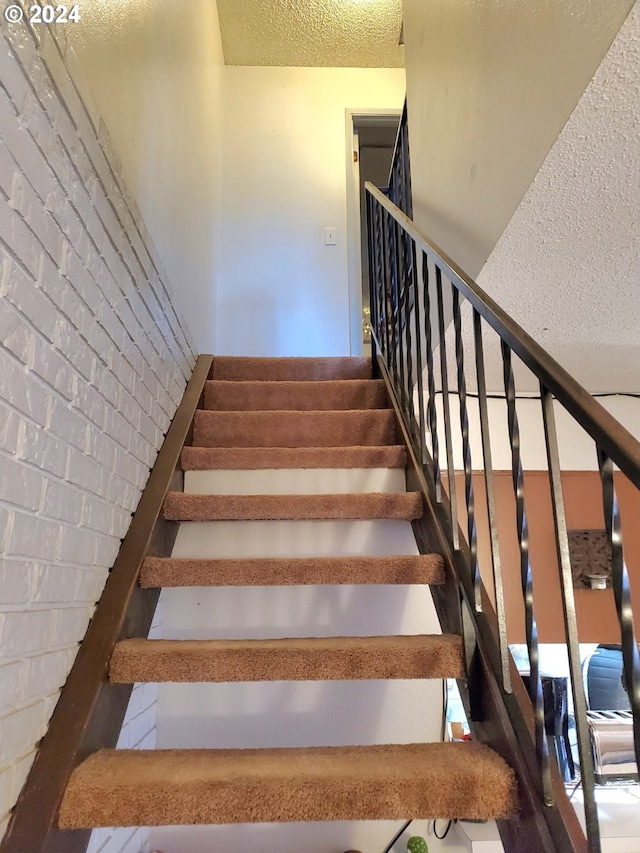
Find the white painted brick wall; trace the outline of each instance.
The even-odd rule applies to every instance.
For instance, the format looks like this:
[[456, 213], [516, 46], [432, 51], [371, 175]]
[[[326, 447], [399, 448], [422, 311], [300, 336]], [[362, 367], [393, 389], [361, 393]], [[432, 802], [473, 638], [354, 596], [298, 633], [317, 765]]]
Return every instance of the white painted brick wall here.
[[[195, 360], [190, 335], [172, 308], [169, 285], [136, 208], [116, 179], [118, 169], [103, 127], [97, 134], [65, 69], [52, 29], [41, 28], [37, 40], [26, 25], [3, 26], [0, 46], [0, 838], [94, 609]], [[119, 745], [147, 749], [154, 746], [156, 693], [154, 685], [135, 686]], [[145, 830], [104, 830], [93, 833], [90, 853], [139, 853], [149, 847]]]

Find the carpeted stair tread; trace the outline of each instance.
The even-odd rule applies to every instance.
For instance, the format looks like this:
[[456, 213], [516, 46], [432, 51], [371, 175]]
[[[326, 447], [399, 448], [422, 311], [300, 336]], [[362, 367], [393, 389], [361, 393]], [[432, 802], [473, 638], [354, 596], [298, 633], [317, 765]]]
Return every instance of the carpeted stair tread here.
[[423, 500], [420, 492], [385, 493], [319, 494], [304, 495], [294, 494], [262, 495], [227, 495], [193, 494], [181, 492], [168, 492], [163, 505], [164, 519], [176, 521], [253, 520], [329, 520], [396, 519], [413, 520], [421, 517], [423, 513]]
[[144, 588], [194, 586], [259, 586], [367, 584], [443, 584], [445, 578], [443, 558], [436, 554], [423, 555], [280, 558], [220, 559], [198, 559], [146, 557], [140, 575], [140, 585]]
[[210, 470], [219, 469], [236, 470], [283, 469], [348, 468], [405, 468], [407, 460], [406, 449], [401, 445], [381, 446], [307, 447], [230, 447], [226, 448], [210, 447], [184, 447], [181, 456], [181, 465], [184, 470]]
[[290, 447], [364, 445], [398, 444], [399, 435], [393, 410], [370, 409], [365, 410], [317, 411], [244, 411], [238, 412], [197, 410], [194, 419], [193, 444], [197, 446], [218, 447]]
[[163, 640], [131, 639], [118, 642], [111, 658], [109, 677], [115, 683], [157, 682], [230, 682], [389, 679], [463, 678], [463, 658], [461, 637], [454, 635], [406, 635], [401, 636], [345, 637], [230, 640]]
[[226, 411], [234, 410], [251, 411], [282, 410], [302, 410], [309, 411], [390, 408], [383, 380], [277, 381], [244, 381], [210, 380], [205, 383], [204, 409]]
[[341, 820], [391, 820], [445, 818], [489, 819], [512, 816], [517, 810], [517, 792], [513, 772], [499, 756], [484, 745], [471, 742], [449, 743], [234, 750], [103, 750], [91, 756], [73, 772], [61, 806], [58, 825], [63, 829], [104, 826], [137, 826]]
[[370, 379], [372, 375], [372, 363], [370, 357], [277, 357], [215, 356], [213, 362], [210, 379], [238, 381], [297, 381]]

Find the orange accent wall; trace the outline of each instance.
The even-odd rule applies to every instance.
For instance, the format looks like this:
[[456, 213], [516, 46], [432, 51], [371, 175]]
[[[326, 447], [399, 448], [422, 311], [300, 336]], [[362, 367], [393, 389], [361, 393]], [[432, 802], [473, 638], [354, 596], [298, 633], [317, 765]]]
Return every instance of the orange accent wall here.
[[[564, 632], [557, 559], [548, 476], [546, 470], [525, 473], [525, 497], [530, 536], [530, 550], [539, 641], [545, 643], [564, 643]], [[524, 614], [520, 583], [520, 566], [515, 513], [515, 503], [510, 471], [494, 472], [494, 479], [509, 642], [520, 643], [525, 641]], [[568, 529], [604, 529], [604, 522], [599, 472], [585, 471], [564, 472], [562, 479]], [[621, 642], [612, 590], [575, 589], [579, 636], [581, 642]], [[616, 485], [623, 526], [625, 556], [630, 576], [636, 615], [636, 634], [640, 633], [640, 494], [624, 476], [617, 474]], [[491, 568], [484, 477], [482, 473], [473, 473], [477, 509], [478, 543], [480, 566], [484, 581], [491, 594], [493, 587]], [[456, 476], [459, 523], [465, 533], [467, 524], [463, 474]]]

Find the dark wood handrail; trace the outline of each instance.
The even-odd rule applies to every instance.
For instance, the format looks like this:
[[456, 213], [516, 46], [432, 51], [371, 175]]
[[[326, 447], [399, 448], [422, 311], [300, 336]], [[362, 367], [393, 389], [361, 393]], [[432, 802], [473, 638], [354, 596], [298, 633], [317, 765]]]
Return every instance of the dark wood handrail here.
[[550, 355], [450, 258], [443, 250], [424, 236], [416, 227], [415, 223], [408, 217], [371, 183], [367, 182], [365, 188], [376, 200], [411, 237], [418, 248], [434, 261], [477, 311], [530, 369], [539, 380], [577, 421], [607, 455], [636, 486], [640, 489], [640, 442], [610, 414]]
[[107, 680], [108, 665], [115, 643], [126, 637], [146, 635], [150, 627], [160, 590], [141, 590], [136, 581], [145, 556], [169, 556], [179, 525], [162, 519], [161, 510], [167, 490], [182, 489], [183, 477], [179, 460], [183, 445], [189, 440], [195, 411], [199, 404], [212, 363], [212, 356], [200, 356], [167, 434], [70, 673], [0, 847], [0, 853], [84, 853], [92, 830], [61, 831], [56, 827], [57, 814], [72, 770], [94, 750], [104, 747], [115, 747], [133, 685], [111, 685]]

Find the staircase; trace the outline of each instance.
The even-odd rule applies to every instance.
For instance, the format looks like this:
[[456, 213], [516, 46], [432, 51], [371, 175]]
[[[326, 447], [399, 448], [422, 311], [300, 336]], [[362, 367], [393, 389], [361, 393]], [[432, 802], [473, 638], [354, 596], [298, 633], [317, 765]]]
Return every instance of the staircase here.
[[[73, 771], [59, 812], [59, 827], [64, 831], [103, 826], [435, 818], [509, 818], [519, 809], [513, 770], [493, 751], [479, 742], [252, 749], [129, 750], [103, 749], [92, 753]], [[250, 470], [288, 468], [322, 469], [404, 467], [407, 453], [383, 380], [371, 378], [371, 360], [356, 358], [310, 359], [216, 357], [193, 421], [192, 442], [181, 451], [187, 491], [168, 491], [163, 504], [164, 519], [177, 522], [360, 519], [399, 519], [409, 523], [424, 516], [421, 492], [288, 495], [220, 495], [195, 493], [188, 488], [190, 473], [218, 469]], [[238, 682], [464, 678], [462, 639], [454, 634], [406, 636], [320, 637], [232, 640], [153, 640], [131, 635], [116, 643], [108, 668], [111, 684], [146, 682]], [[238, 559], [146, 557], [139, 576], [141, 588], [192, 586], [281, 586], [323, 584], [444, 584], [443, 560], [438, 554], [377, 556], [363, 555], [338, 557], [309, 556]]]
[[[632, 709], [634, 752], [640, 767], [640, 662], [616, 477], [625, 477], [640, 496], [640, 443], [375, 187], [367, 185], [373, 360], [200, 357], [147, 484], [0, 847], [0, 853], [85, 853], [92, 827], [428, 818], [496, 818], [506, 853], [603, 853], [579, 642], [555, 413], [559, 406], [596, 447], [626, 685]], [[457, 678], [473, 742], [132, 751], [115, 749], [134, 682], [204, 682], [360, 681], [371, 679], [438, 679]], [[317, 585], [429, 584], [443, 635], [318, 637], [147, 639], [161, 588], [186, 586], [251, 588]], [[536, 606], [546, 607], [548, 590], [535, 591], [517, 405], [519, 375], [513, 363], [523, 362], [539, 383], [552, 522], [577, 736], [585, 818], [582, 827], [548, 745], [539, 664]], [[249, 559], [171, 553], [183, 529], [215, 524], [329, 524], [331, 519], [345, 525], [378, 519], [402, 525], [415, 536], [415, 551], [381, 556], [371, 553], [258, 555], [253, 541]], [[501, 360], [504, 383], [503, 407], [511, 453], [518, 561], [507, 564], [500, 556], [503, 539], [496, 514], [485, 356]], [[406, 471], [405, 487], [385, 492], [318, 487], [299, 494], [260, 494], [256, 483], [279, 469], [303, 473], [308, 483], [332, 483], [327, 473], [352, 468]], [[509, 653], [509, 619], [504, 606], [503, 573], [519, 575], [531, 672], [526, 688]], [[487, 572], [480, 576], [474, 471], [483, 475], [491, 553]], [[224, 468], [251, 479], [244, 493], [222, 494], [197, 485]], [[469, 398], [476, 395], [482, 448], [471, 451]], [[458, 474], [465, 484], [460, 502], [455, 499]], [[451, 429], [459, 412], [459, 438]]]

